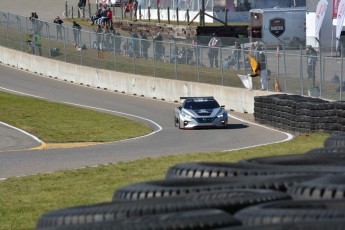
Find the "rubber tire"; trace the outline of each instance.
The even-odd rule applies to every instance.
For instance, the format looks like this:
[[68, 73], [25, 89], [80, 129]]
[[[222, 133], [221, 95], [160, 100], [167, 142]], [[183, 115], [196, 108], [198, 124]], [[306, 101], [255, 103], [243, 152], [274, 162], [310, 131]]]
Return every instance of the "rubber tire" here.
[[300, 221], [292, 223], [270, 224], [251, 226], [246, 226], [232, 227], [226, 228], [228, 227], [217, 229], [218, 230], [326, 230], [330, 229], [335, 230], [343, 230], [345, 225], [345, 220], [343, 219], [334, 219], [330, 220], [322, 220], [304, 221]]
[[[53, 228], [47, 228], [47, 230], [100, 230], [98, 229], [107, 230], [129, 229], [142, 230], [173, 230], [178, 229], [185, 230], [210, 229], [241, 225], [241, 222], [235, 219], [232, 215], [221, 210], [213, 209], [208, 209], [204, 210], [197, 210], [174, 213], [153, 215], [142, 217], [131, 218], [124, 220], [97, 222], [77, 225], [61, 226]], [[36, 228], [38, 229], [42, 230], [42, 228]]]
[[324, 146], [327, 147], [345, 147], [345, 134], [341, 134], [337, 135], [334, 135], [328, 138], [324, 141]]
[[320, 177], [312, 180], [299, 183], [297, 183], [289, 188], [288, 187], [288, 192], [294, 199], [298, 200], [302, 199], [309, 200], [335, 200], [344, 199], [345, 191], [345, 175], [330, 175], [328, 176]]
[[153, 181], [131, 184], [123, 187], [114, 192], [112, 200], [114, 201], [125, 200], [136, 200], [163, 197], [168, 197], [185, 195], [209, 191], [218, 191], [232, 189], [242, 189], [246, 188], [253, 189], [269, 189], [286, 192], [289, 187], [302, 182], [312, 180], [319, 177], [319, 175], [299, 175], [274, 175], [252, 176], [229, 177], [225, 178], [183, 178]]
[[267, 165], [288, 166], [301, 166], [305, 167], [320, 166], [341, 166], [345, 167], [345, 154], [334, 154], [330, 155], [320, 154], [314, 153], [316, 154], [296, 154], [286, 155], [274, 156], [254, 158], [246, 160], [239, 162], [245, 163], [249, 163], [263, 165], [263, 164]]
[[223, 177], [246, 176], [266, 175], [295, 174], [317, 174], [321, 173], [328, 174], [342, 173], [345, 172], [345, 166], [333, 167], [335, 166], [308, 166], [304, 167], [287, 165], [284, 167], [283, 165], [251, 163], [249, 162], [235, 163], [213, 162], [194, 162], [190, 163], [182, 163], [169, 167], [166, 175], [166, 179], [179, 178], [210, 178]]
[[249, 207], [239, 211], [235, 214], [235, 218], [241, 220], [244, 225], [249, 225], [276, 224], [296, 222], [303, 221], [312, 221], [320, 219], [330, 220], [335, 219], [345, 219], [345, 200], [333, 200], [329, 201], [319, 200], [294, 200], [292, 201], [280, 201], [267, 203]]
[[313, 149], [305, 153], [306, 154], [345, 154], [345, 146], [343, 147], [331, 147], [319, 148]]
[[128, 218], [151, 215], [194, 210], [201, 209], [220, 209], [228, 212], [233, 213], [245, 207], [256, 204], [277, 200], [292, 199], [285, 193], [268, 190], [239, 190], [231, 190], [206, 192], [185, 196], [151, 199], [132, 201], [109, 202], [94, 205], [73, 207], [48, 212], [40, 217], [37, 224], [37, 228], [72, 225], [96, 222], [101, 222], [128, 219]]

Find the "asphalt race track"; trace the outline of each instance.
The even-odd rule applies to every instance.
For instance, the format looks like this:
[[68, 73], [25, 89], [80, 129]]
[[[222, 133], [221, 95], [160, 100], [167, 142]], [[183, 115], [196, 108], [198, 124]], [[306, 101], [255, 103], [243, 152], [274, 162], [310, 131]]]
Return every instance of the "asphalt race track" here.
[[229, 129], [191, 130], [180, 130], [173, 125], [173, 111], [177, 104], [151, 99], [100, 90], [72, 84], [8, 67], [0, 64], [0, 90], [13, 93], [40, 97], [50, 101], [73, 104], [123, 116], [149, 124], [156, 131], [145, 137], [127, 140], [114, 143], [109, 143], [86, 147], [36, 150], [30, 150], [30, 148], [39, 146], [38, 141], [28, 137], [21, 132], [12, 130], [0, 124], [0, 178], [50, 172], [63, 169], [69, 169], [139, 159], [149, 157], [156, 157], [164, 155], [169, 155], [198, 152], [223, 151], [248, 147], [283, 141], [291, 138], [288, 134], [270, 129], [243, 120], [239, 120], [229, 117]]

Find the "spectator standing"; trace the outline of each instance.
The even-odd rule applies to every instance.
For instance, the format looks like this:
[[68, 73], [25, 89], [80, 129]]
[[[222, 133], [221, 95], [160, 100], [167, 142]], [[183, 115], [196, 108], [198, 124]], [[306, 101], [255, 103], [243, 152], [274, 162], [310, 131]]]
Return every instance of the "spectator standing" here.
[[42, 38], [39, 34], [35, 34], [34, 36], [35, 46], [37, 48], [38, 52], [39, 55], [42, 56]]
[[259, 58], [258, 60], [260, 68], [260, 77], [261, 89], [262, 91], [266, 91], [268, 88], [267, 70], [266, 65], [266, 57], [263, 51], [260, 51], [258, 57]]
[[211, 39], [208, 44], [209, 48], [208, 56], [211, 69], [215, 64], [216, 69], [217, 68], [219, 67], [218, 62], [218, 56], [219, 50], [222, 45], [222, 43], [220, 39], [217, 35], [218, 34], [214, 33], [212, 38]]
[[140, 55], [139, 50], [139, 38], [136, 32], [135, 31], [132, 35], [132, 45], [131, 43], [133, 50], [133, 56], [137, 58], [139, 58]]
[[163, 38], [161, 34], [159, 32], [158, 35], [153, 39], [154, 45], [154, 60], [162, 60], [164, 57], [165, 49], [163, 45]]
[[121, 42], [122, 44], [121, 34], [117, 31], [115, 31], [114, 40], [115, 53], [118, 54], [122, 53], [121, 52]]
[[197, 36], [193, 38], [193, 49], [195, 58], [195, 62], [197, 65], [201, 65], [200, 55], [201, 53], [201, 45], [199, 43], [199, 39]]
[[72, 26], [74, 38], [75, 48], [77, 48], [78, 47], [80, 43], [80, 39], [81, 27], [76, 21], [73, 21], [73, 26]]
[[315, 84], [315, 70], [317, 59], [317, 53], [313, 47], [309, 45], [308, 44], [306, 53], [307, 57], [307, 69], [308, 79], [312, 79], [314, 84]]
[[255, 54], [256, 46], [254, 42], [252, 42], [249, 50], [249, 54], [253, 57], [255, 57]]
[[33, 54], [35, 54], [35, 45], [34, 41], [33, 34], [32, 35], [31, 33], [26, 41], [29, 47], [28, 53]]
[[92, 46], [97, 49], [102, 50], [103, 46], [102, 48], [102, 38], [103, 32], [102, 27], [98, 25], [97, 30], [94, 30], [96, 34], [96, 44]]
[[63, 22], [59, 17], [58, 15], [54, 20], [53, 22], [56, 24], [56, 31], [57, 35], [55, 36], [57, 36], [57, 40], [58, 40], [60, 36], [61, 40], [63, 40], [62, 33], [62, 26]]
[[234, 49], [232, 53], [233, 59], [235, 63], [235, 67], [238, 71], [240, 69], [240, 65], [241, 51], [241, 47], [239, 42], [237, 41], [235, 41], [234, 45]]
[[105, 50], [109, 50], [111, 49], [110, 45], [111, 33], [110, 28], [107, 26], [103, 33], [103, 40], [104, 48]]
[[264, 50], [263, 49], [262, 43], [261, 45], [258, 41], [257, 43], [256, 41], [255, 48], [254, 56], [256, 60], [259, 60], [259, 53]]
[[109, 6], [107, 13], [107, 21], [106, 22], [107, 26], [111, 27], [113, 22], [112, 20], [113, 16], [113, 14], [110, 7]]
[[150, 46], [150, 41], [149, 43], [148, 38], [146, 34], [147, 33], [141, 32], [141, 48], [140, 46], [141, 50], [141, 57], [146, 58], [144, 59], [148, 59], [148, 50]]
[[133, 0], [133, 6], [134, 10], [133, 8], [134, 12], [133, 19], [135, 22], [137, 19], [138, 4], [138, 1], [137, 0]]

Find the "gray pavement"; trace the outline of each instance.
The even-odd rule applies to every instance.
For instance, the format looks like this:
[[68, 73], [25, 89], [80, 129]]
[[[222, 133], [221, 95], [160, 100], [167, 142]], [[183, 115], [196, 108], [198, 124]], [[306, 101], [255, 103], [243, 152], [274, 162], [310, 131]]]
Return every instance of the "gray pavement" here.
[[34, 148], [40, 146], [41, 144], [40, 142], [31, 136], [22, 132], [22, 131], [18, 130], [13, 127], [10, 127], [3, 123], [0, 123], [0, 152], [3, 151], [14, 151], [28, 149]]

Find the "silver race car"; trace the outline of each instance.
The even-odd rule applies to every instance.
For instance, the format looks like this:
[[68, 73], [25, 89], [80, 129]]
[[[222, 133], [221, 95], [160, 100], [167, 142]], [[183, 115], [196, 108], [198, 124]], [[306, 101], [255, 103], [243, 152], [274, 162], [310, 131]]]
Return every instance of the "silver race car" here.
[[181, 129], [204, 128], [208, 127], [225, 128], [227, 127], [228, 119], [228, 114], [224, 107], [219, 105], [217, 101], [211, 96], [207, 97], [182, 97], [179, 99], [184, 100], [182, 105], [176, 108], [174, 114], [175, 125]]

